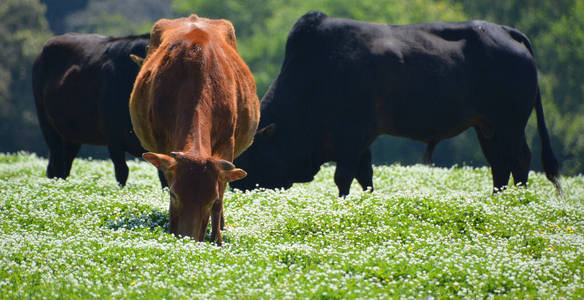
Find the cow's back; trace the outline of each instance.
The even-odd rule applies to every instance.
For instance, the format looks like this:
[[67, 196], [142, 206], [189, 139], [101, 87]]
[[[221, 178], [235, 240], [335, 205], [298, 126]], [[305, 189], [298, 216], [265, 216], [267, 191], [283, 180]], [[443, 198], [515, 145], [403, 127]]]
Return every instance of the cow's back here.
[[[177, 35], [171, 45], [151, 45], [151, 53], [145, 60], [136, 80], [130, 100], [130, 111], [133, 126], [144, 148], [150, 151], [166, 153], [183, 148], [194, 139], [206, 139], [200, 133], [210, 129], [212, 140], [196, 141], [207, 145], [211, 152], [206, 154], [211, 155], [222, 151], [223, 143], [234, 139], [235, 149], [228, 150], [236, 156], [251, 144], [259, 116], [259, 108], [253, 77], [247, 66], [239, 56], [234, 45], [212, 37], [203, 27], [198, 29], [193, 24], [185, 34], [180, 27], [171, 33]], [[163, 51], [156, 51], [158, 47], [167, 48]], [[192, 130], [199, 131], [193, 135]]]
[[[374, 24], [344, 19], [330, 18], [321, 13], [311, 13], [304, 16], [292, 29], [287, 42], [285, 59], [281, 72], [262, 101], [262, 117], [260, 128], [278, 120], [304, 131], [328, 126], [330, 131], [335, 119], [351, 120], [357, 126], [367, 126], [372, 134], [389, 134], [408, 137], [426, 141], [454, 136], [474, 122], [481, 122], [492, 114], [500, 117], [502, 113], [493, 111], [493, 107], [509, 104], [503, 95], [506, 91], [519, 90], [533, 91], [532, 95], [519, 95], [511, 101], [518, 101], [522, 110], [505, 112], [510, 118], [520, 114], [523, 120], [533, 106], [523, 105], [522, 98], [534, 99], [537, 76], [532, 55], [524, 42], [513, 39], [503, 26], [482, 21], [454, 23], [432, 23], [409, 25]], [[300, 114], [307, 121], [292, 125]], [[527, 89], [518, 88], [518, 84]]]
[[104, 50], [103, 43], [106, 38], [98, 35], [87, 35], [67, 34], [50, 39], [45, 45], [37, 58], [33, 67], [34, 86], [37, 109], [41, 110], [47, 117], [50, 123], [64, 138], [79, 143], [105, 144], [106, 140], [103, 132], [100, 128], [98, 117], [99, 108], [96, 94], [99, 88], [99, 63], [102, 59]]
[[[371, 99], [375, 100], [375, 115], [379, 122], [378, 132], [412, 138], [427, 142], [451, 138], [470, 126], [488, 127], [499, 118], [516, 119], [520, 123], [526, 120], [533, 106], [537, 84], [537, 73], [534, 60], [529, 48], [523, 41], [514, 40], [503, 26], [482, 21], [472, 21], [459, 23], [430, 23], [426, 24], [390, 26], [385, 35], [379, 35], [375, 42], [384, 41], [388, 45], [382, 54], [375, 53], [376, 47], [370, 45], [371, 77], [364, 80], [363, 84], [370, 83]], [[511, 108], [502, 111], [496, 107], [506, 106]]]
[[[206, 57], [204, 45], [200, 42], [192, 46], [192, 51], [188, 50], [186, 45], [179, 42], [174, 44], [168, 51], [156, 51], [158, 47], [167, 47], [168, 45], [151, 46], [150, 53], [145, 59], [140, 71], [137, 76], [130, 98], [130, 113], [133, 127], [143, 147], [151, 152], [167, 153], [184, 145], [188, 131], [196, 120], [195, 111], [205, 90], [211, 95], [204, 70], [209, 64]], [[218, 72], [219, 77], [224, 75]]]
[[33, 67], [33, 86], [37, 108], [46, 118], [48, 123], [65, 139], [75, 143], [104, 145], [112, 139], [111, 135], [119, 135], [127, 149], [132, 152], [138, 151], [139, 143], [132, 133], [127, 103], [138, 68], [129, 58], [129, 54], [144, 55], [149, 35], [121, 37], [109, 37], [93, 34], [66, 34], [49, 39], [38, 56]]

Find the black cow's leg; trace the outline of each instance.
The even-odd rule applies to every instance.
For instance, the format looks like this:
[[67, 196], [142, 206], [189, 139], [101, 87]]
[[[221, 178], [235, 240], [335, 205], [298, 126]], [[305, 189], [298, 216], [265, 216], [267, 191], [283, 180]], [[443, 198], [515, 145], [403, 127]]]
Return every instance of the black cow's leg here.
[[49, 147], [49, 160], [47, 168], [46, 175], [49, 178], [65, 178], [63, 174], [63, 145], [59, 136], [49, 142], [47, 137], [47, 143]]
[[[168, 186], [168, 184], [165, 177], [164, 178], [164, 174], [161, 170], [157, 170], [157, 172], [161, 186], [161, 188], [169, 187]], [[136, 157], [141, 157], [142, 154], [146, 152], [146, 150], [140, 147], [140, 148], [137, 149], [135, 148], [130, 151], [128, 151], [130, 154]]]
[[161, 184], [161, 188], [169, 187], [168, 186], [168, 184], [165, 177], [163, 172], [159, 170], [158, 169], [158, 174], [159, 180]]
[[[135, 148], [128, 151], [130, 154], [136, 157], [141, 157], [142, 154], [146, 152], [146, 150], [140, 147], [141, 148]], [[158, 177], [161, 184], [161, 188], [169, 187], [168, 186], [168, 184], [164, 176], [164, 174], [161, 170], [157, 170]]]
[[46, 176], [49, 178], [60, 178], [65, 179], [63, 171], [64, 167], [63, 166], [63, 145], [59, 137], [59, 140], [48, 143], [49, 147], [49, 162], [47, 168], [47, 172]]
[[50, 124], [47, 119], [41, 106], [37, 110], [37, 112], [39, 123], [44, 138], [47, 144], [49, 152], [49, 161], [47, 166], [46, 175], [49, 178], [64, 178], [62, 174], [62, 162], [63, 142], [60, 136], [56, 131]]
[[483, 152], [489, 164], [491, 165], [494, 189], [495, 192], [501, 190], [508, 185], [509, 179], [511, 172], [511, 161], [509, 158], [512, 154], [512, 150], [508, 142], [508, 139], [505, 139], [503, 130], [496, 132], [494, 136], [490, 138], [485, 137], [477, 128], [476, 132]]
[[505, 189], [505, 188], [508, 184], [510, 175], [510, 170], [506, 164], [504, 163], [493, 163], [492, 165], [491, 163], [492, 171], [493, 185], [495, 189], [494, 190], [495, 192], [498, 191]]
[[357, 173], [357, 168], [358, 166], [356, 158], [354, 161], [337, 161], [337, 164], [334, 176], [334, 180], [339, 190], [339, 197], [343, 197], [349, 194], [351, 184]]
[[72, 163], [74, 159], [77, 155], [81, 147], [81, 144], [78, 144], [66, 142], [64, 144], [63, 142], [62, 161], [62, 176], [64, 176], [60, 178], [66, 178], [69, 176], [72, 165]]
[[427, 144], [427, 147], [424, 156], [423, 160], [423, 164], [428, 165], [432, 165], [432, 155], [436, 145], [438, 144], [438, 142], [432, 141]]
[[[137, 157], [141, 157], [142, 153], [148, 152], [143, 148], [141, 147], [138, 141], [131, 141], [130, 143], [126, 142], [126, 152], [130, 153], [132, 156]], [[159, 180], [161, 184], [161, 188], [169, 187], [164, 176], [164, 174], [162, 171], [158, 170], [158, 174]]]
[[371, 160], [371, 152], [368, 147], [363, 153], [360, 158], [357, 172], [356, 177], [357, 180], [363, 189], [364, 190], [368, 190], [373, 191], [373, 183], [372, 179], [373, 175], [373, 170]]
[[526, 141], [524, 135], [522, 135], [519, 147], [519, 152], [516, 159], [511, 171], [514, 179], [514, 183], [519, 185], [526, 186], [527, 184], [530, 165], [531, 157], [531, 153], [528, 146]]
[[128, 176], [129, 170], [126, 163], [125, 158], [125, 153], [121, 147], [110, 144], [108, 147], [109, 154], [112, 161], [114, 165], [115, 172], [115, 176], [117, 181], [121, 186], [125, 186]]
[[61, 154], [61, 150], [50, 150], [49, 153], [49, 160], [46, 172], [46, 176], [49, 178], [63, 178], [61, 174], [62, 166]]

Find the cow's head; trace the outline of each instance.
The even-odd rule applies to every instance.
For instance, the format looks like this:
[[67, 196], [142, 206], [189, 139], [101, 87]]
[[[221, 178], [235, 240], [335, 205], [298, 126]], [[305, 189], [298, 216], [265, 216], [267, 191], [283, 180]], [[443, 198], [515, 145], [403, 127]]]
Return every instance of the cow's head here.
[[242, 180], [229, 184], [234, 188], [242, 190], [250, 190], [257, 187], [270, 188], [289, 188], [292, 184], [292, 179], [291, 174], [288, 174], [289, 168], [287, 161], [286, 153], [294, 149], [280, 149], [280, 145], [277, 141], [276, 131], [278, 130], [276, 124], [271, 124], [258, 130], [254, 138], [253, 144], [235, 160], [237, 164], [248, 171], [248, 176]]
[[[169, 155], [148, 152], [141, 156], [162, 171], [169, 185], [170, 189], [169, 228], [170, 232], [179, 236], [189, 236], [199, 241], [204, 241], [207, 225], [214, 205], [217, 199], [222, 198], [226, 183], [244, 178], [247, 174], [241, 169], [235, 167], [232, 163], [222, 159], [195, 157], [179, 152], [173, 152]], [[221, 214], [220, 210], [213, 213]]]

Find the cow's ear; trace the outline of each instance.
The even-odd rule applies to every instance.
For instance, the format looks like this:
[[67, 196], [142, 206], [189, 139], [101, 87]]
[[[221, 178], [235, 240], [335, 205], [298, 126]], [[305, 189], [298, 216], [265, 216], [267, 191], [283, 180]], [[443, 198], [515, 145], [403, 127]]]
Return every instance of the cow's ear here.
[[150, 152], [149, 152], [141, 154], [143, 158], [148, 161], [157, 168], [163, 171], [167, 171], [173, 168], [176, 163], [176, 161], [173, 157], [163, 154], [156, 153]]
[[274, 123], [272, 123], [258, 130], [257, 131], [255, 135], [256, 138], [269, 137], [273, 135], [276, 129], [276, 124]]
[[131, 54], [129, 55], [132, 61], [137, 64], [139, 68], [141, 68], [143, 64], [144, 58], [138, 56], [134, 54]]
[[242, 179], [248, 175], [243, 169], [237, 168], [230, 162], [223, 160], [219, 160], [215, 162], [218, 167], [219, 174], [218, 176], [219, 181], [226, 183]]
[[242, 179], [246, 177], [247, 175], [247, 171], [246, 173], [243, 169], [237, 168], [233, 168], [235, 169], [224, 171], [225, 170], [220, 171], [219, 180], [223, 182], [230, 182]]

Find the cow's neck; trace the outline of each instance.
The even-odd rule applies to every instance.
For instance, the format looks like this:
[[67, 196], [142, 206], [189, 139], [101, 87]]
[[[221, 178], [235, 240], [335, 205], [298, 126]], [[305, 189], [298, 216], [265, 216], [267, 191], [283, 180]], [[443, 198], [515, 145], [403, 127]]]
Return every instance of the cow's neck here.
[[[275, 98], [273, 86], [262, 100], [260, 125], [259, 129], [276, 122], [287, 124], [295, 128], [289, 129], [290, 133], [285, 133], [286, 136], [296, 137], [300, 139], [291, 142], [293, 151], [285, 154], [288, 172], [293, 178], [290, 178], [296, 182], [302, 182], [311, 181], [316, 173], [320, 170], [320, 165], [327, 161], [326, 157], [320, 152], [322, 138], [318, 129], [321, 124], [316, 124], [310, 120], [305, 120], [298, 122], [289, 116], [301, 116], [307, 111], [306, 106], [306, 102], [299, 102], [284, 98]], [[318, 112], [312, 111], [311, 113], [318, 114]], [[290, 142], [289, 137], [285, 141]], [[278, 123], [276, 123], [276, 128], [278, 128]], [[277, 103], [273, 100], [279, 100]]]
[[315, 175], [320, 170], [320, 166], [327, 160], [323, 159], [323, 155], [320, 151], [321, 146], [319, 143], [320, 138], [314, 131], [310, 134], [298, 130], [299, 135], [303, 137], [311, 136], [311, 140], [298, 141], [294, 143], [295, 147], [293, 153], [289, 155], [287, 160], [289, 172], [293, 176], [292, 180], [296, 182], [304, 182], [311, 181]]
[[189, 126], [185, 126], [185, 129], [179, 130], [180, 140], [185, 141], [177, 145], [178, 150], [187, 154], [198, 157], [209, 157], [212, 155], [211, 130], [210, 131], [211, 125], [203, 113], [196, 112], [192, 118], [192, 122]]

